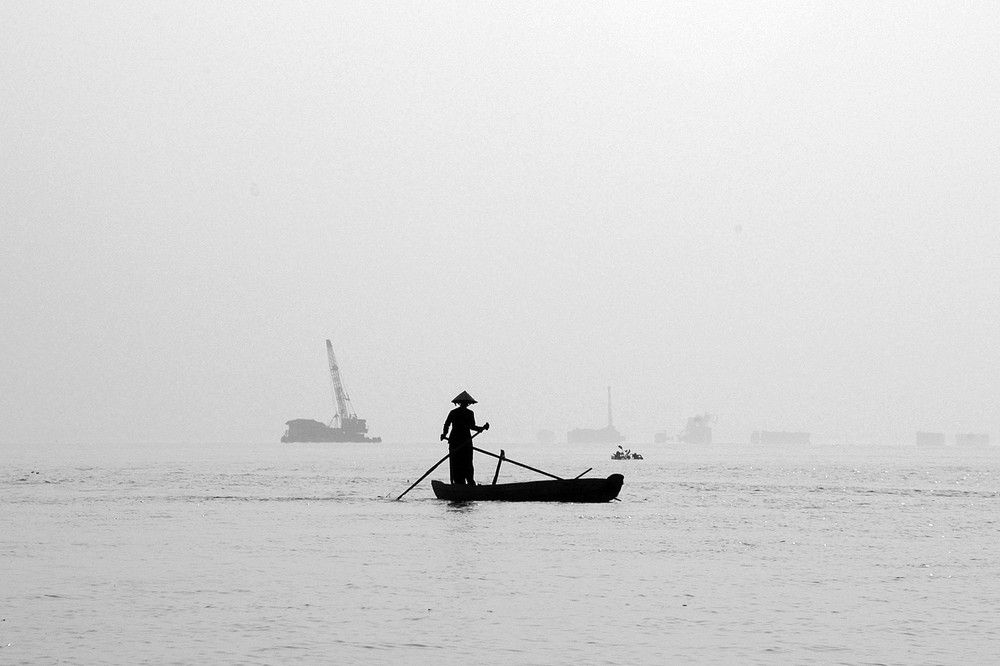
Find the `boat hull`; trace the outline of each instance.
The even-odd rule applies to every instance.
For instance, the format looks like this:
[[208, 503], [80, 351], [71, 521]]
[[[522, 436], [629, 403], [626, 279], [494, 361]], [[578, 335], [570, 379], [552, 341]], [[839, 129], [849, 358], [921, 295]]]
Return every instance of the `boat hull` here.
[[312, 435], [303, 435], [295, 437], [287, 435], [283, 436], [280, 441], [283, 443], [381, 443], [382, 439], [379, 437], [372, 438], [354, 433], [345, 433], [333, 432], [335, 433]]
[[345, 419], [347, 426], [335, 428], [314, 420], [304, 419], [296, 419], [285, 423], [289, 427], [281, 439], [282, 443], [326, 442], [349, 443], [380, 443], [382, 438], [366, 436], [367, 428], [364, 419]]
[[454, 485], [432, 480], [432, 488], [437, 498], [452, 501], [537, 501], [591, 503], [607, 502], [616, 498], [622, 488], [624, 477], [620, 474], [613, 474], [605, 479], [592, 478], [586, 479], [544, 480], [538, 481], [491, 485]]

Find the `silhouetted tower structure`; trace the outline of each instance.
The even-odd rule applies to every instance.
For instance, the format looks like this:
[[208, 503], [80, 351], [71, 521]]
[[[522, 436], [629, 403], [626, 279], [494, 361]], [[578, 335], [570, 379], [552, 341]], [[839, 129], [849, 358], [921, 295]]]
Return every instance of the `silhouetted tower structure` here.
[[583, 428], [571, 430], [567, 434], [567, 442], [572, 443], [618, 443], [626, 440], [613, 426], [611, 399], [611, 390], [609, 385], [607, 390], [608, 396], [608, 424], [605, 428], [597, 429], [591, 429]]

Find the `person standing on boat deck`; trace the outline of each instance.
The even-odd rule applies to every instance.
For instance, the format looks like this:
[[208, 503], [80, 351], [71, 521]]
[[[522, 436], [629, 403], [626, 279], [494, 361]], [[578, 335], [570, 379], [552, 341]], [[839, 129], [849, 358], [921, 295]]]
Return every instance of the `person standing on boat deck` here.
[[488, 421], [481, 427], [476, 425], [474, 413], [467, 406], [478, 402], [474, 399], [465, 390], [451, 401], [457, 405], [449, 414], [444, 424], [441, 440], [449, 441], [451, 483], [457, 485], [475, 485], [474, 476], [472, 437], [472, 431], [481, 432], [490, 428]]

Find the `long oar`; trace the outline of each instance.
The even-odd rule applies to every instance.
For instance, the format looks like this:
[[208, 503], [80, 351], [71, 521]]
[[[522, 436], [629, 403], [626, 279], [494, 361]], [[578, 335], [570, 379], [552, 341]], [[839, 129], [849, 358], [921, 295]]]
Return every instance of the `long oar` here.
[[[430, 474], [440, 465], [449, 458], [452, 452], [449, 449], [449, 453], [444, 456], [407, 489], [396, 498], [397, 502], [400, 499], [411, 490]], [[480, 434], [481, 431], [472, 435], [469, 441], [464, 444], [455, 451], [459, 450], [465, 446], [471, 444], [471, 440]]]
[[473, 450], [493, 457], [530, 470], [557, 480], [563, 480], [562, 477], [557, 476], [516, 461], [506, 456], [501, 457], [501, 456], [486, 450], [473, 446]]

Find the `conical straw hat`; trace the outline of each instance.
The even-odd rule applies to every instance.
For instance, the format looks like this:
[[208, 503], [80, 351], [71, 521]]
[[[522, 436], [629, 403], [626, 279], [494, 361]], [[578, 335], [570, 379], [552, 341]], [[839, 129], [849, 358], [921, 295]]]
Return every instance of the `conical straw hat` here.
[[477, 402], [467, 391], [463, 391], [452, 400], [453, 403], [460, 404], [476, 404]]

